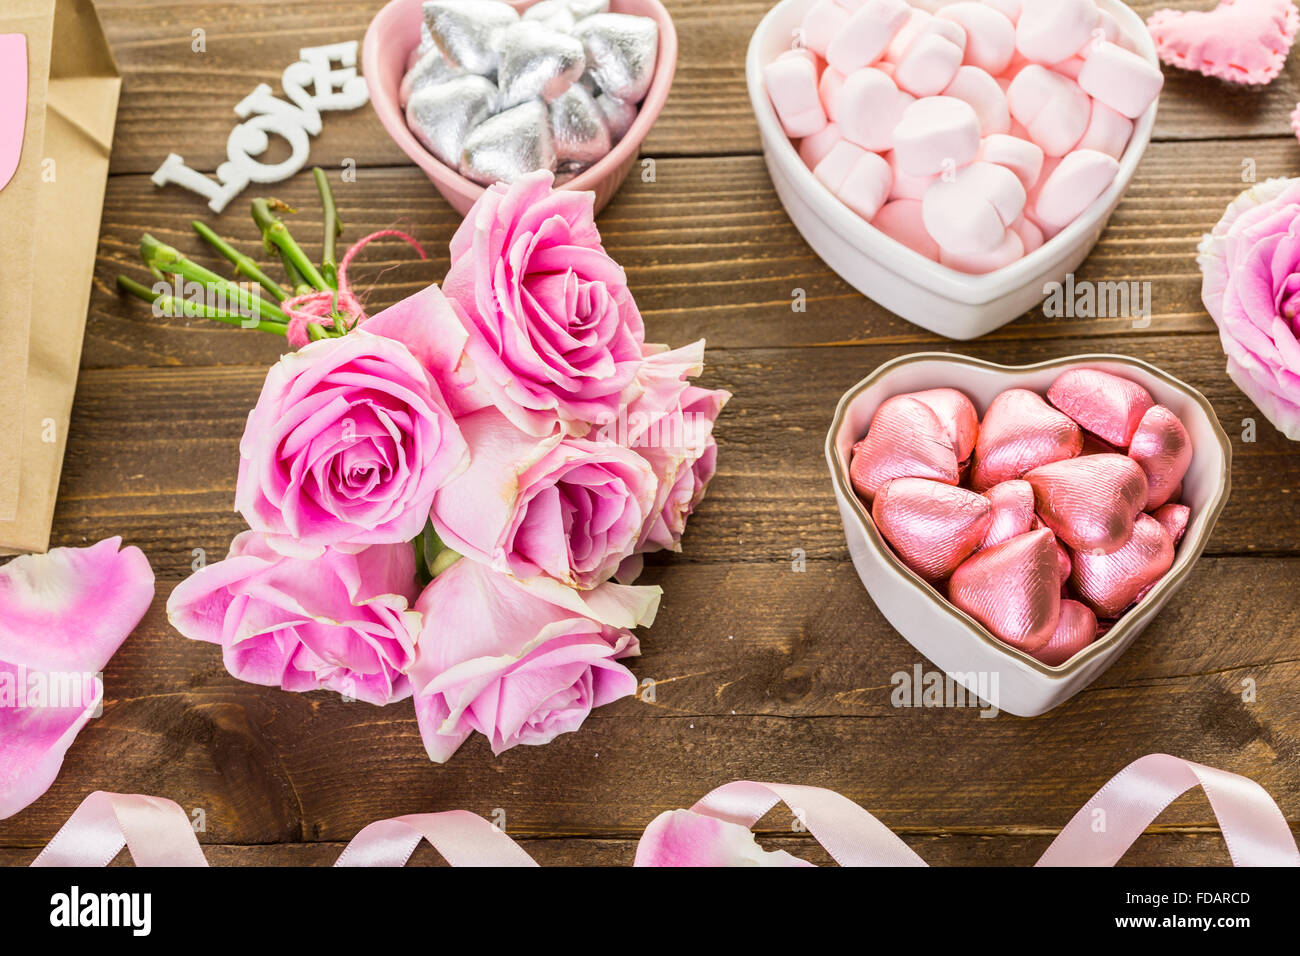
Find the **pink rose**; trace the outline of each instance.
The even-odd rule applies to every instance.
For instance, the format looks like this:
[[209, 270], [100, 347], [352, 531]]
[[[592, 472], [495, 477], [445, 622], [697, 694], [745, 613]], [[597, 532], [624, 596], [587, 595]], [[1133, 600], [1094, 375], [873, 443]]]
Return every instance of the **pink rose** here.
[[174, 589], [167, 604], [170, 623], [185, 637], [222, 645], [225, 666], [237, 679], [296, 692], [327, 689], [380, 706], [410, 695], [406, 673], [414, 660], [421, 616], [410, 608], [417, 595], [414, 552], [409, 544], [377, 545], [352, 553], [330, 548], [314, 559], [286, 557], [271, 547], [266, 535], [244, 531], [233, 540], [227, 559], [204, 567]]
[[616, 412], [623, 390], [630, 385], [641, 362], [644, 327], [621, 267], [605, 253], [593, 219], [593, 194], [553, 189], [551, 173], [543, 171], [523, 177], [510, 186], [499, 184], [488, 189], [470, 212], [451, 242], [451, 265], [442, 290], [461, 307], [469, 336], [465, 351], [491, 401], [519, 428], [535, 436], [550, 434], [558, 420], [570, 434], [584, 435], [593, 421]]
[[319, 553], [325, 546], [352, 546], [410, 541], [423, 529], [436, 490], [467, 464], [466, 445], [431, 375], [399, 339], [400, 325], [384, 337], [362, 329], [341, 338], [318, 341], [283, 357], [270, 371], [242, 438], [236, 505], [253, 530], [276, 535], [276, 547], [302, 554]]
[[650, 465], [635, 452], [612, 443], [562, 437], [558, 432], [542, 440], [522, 433], [495, 409], [485, 409], [460, 419], [461, 429], [470, 448], [471, 466], [438, 492], [433, 509], [434, 528], [444, 543], [458, 552], [524, 580], [543, 575], [570, 586], [588, 590], [611, 578], [623, 560], [633, 553], [655, 501], [657, 483]]
[[1246, 191], [1230, 205], [1216, 228], [1201, 241], [1198, 261], [1204, 276], [1202, 294], [1205, 306], [1217, 324], [1228, 359], [1228, 375], [1274, 425], [1291, 440], [1300, 441], [1300, 269], [1300, 179], [1271, 180]]
[[657, 495], [635, 550], [641, 554], [665, 549], [678, 550], [688, 519], [702, 499], [716, 471], [717, 445], [712, 433], [715, 421], [731, 395], [723, 390], [707, 390], [690, 384], [689, 378], [702, 372], [705, 344], [703, 340], [671, 352], [661, 346], [646, 346], [646, 359], [636, 378], [639, 393], [613, 422], [604, 422], [595, 437], [616, 442], [634, 450], [652, 466], [657, 480]]
[[629, 628], [651, 625], [661, 593], [658, 588], [632, 588], [609, 584], [583, 594], [543, 578], [524, 583], [463, 558], [431, 582], [416, 605], [425, 617], [414, 666], [410, 672], [419, 727], [431, 760], [444, 763], [475, 730], [487, 737], [495, 755], [518, 745], [544, 745], [560, 734], [576, 731], [593, 709], [636, 692], [636, 678], [617, 660], [639, 654], [639, 644]]

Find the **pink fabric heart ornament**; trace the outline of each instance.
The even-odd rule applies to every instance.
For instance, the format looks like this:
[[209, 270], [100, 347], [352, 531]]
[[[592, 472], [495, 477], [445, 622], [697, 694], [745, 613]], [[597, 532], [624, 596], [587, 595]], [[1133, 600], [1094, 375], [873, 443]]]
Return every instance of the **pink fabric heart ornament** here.
[[1282, 70], [1300, 25], [1300, 14], [1292, 0], [1223, 0], [1214, 10], [1206, 11], [1158, 10], [1146, 21], [1161, 60], [1171, 66], [1194, 71], [1232, 83], [1255, 86], [1270, 83]]

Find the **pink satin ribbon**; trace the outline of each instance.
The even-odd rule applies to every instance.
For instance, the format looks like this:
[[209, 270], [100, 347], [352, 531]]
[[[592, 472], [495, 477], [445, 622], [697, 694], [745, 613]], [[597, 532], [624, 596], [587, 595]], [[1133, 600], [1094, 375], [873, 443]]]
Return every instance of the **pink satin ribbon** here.
[[127, 795], [96, 791], [88, 796], [31, 865], [35, 867], [106, 867], [125, 845], [137, 867], [204, 867], [208, 865], [197, 840], [189, 818], [181, 807], [171, 800], [143, 795]]
[[427, 840], [452, 867], [537, 867], [537, 863], [499, 828], [477, 815], [464, 810], [439, 813], [410, 815], [376, 822], [367, 826], [351, 841], [334, 865], [340, 867], [403, 867], [421, 840]]
[[[1300, 866], [1300, 851], [1281, 811], [1263, 788], [1246, 778], [1161, 753], [1140, 758], [1111, 779], [1069, 822], [1036, 865], [1043, 866], [1112, 866], [1172, 801], [1195, 786], [1205, 789], [1235, 866]], [[96, 792], [89, 796], [32, 864], [36, 866], [106, 866], [125, 845], [138, 866], [203, 866], [207, 865], [185, 811], [171, 801], [154, 797]], [[817, 787], [737, 781], [710, 792], [693, 806], [691, 812], [751, 828], [778, 802], [786, 803], [837, 863], [844, 866], [925, 866], [924, 861], [874, 816], [838, 793]], [[534, 860], [510, 838], [486, 820], [466, 810], [406, 816], [372, 823], [354, 838], [334, 865], [350, 867], [403, 867], [424, 838], [453, 866], [537, 866]], [[654, 857], [653, 848], [639, 847], [637, 859]]]
[[1253, 780], [1165, 754], [1152, 754], [1135, 761], [1111, 779], [1074, 816], [1039, 860], [1037, 866], [1114, 866], [1137, 839], [1174, 799], [1196, 786], [1204, 788], [1235, 866], [1300, 866], [1300, 854], [1285, 817], [1267, 792]]

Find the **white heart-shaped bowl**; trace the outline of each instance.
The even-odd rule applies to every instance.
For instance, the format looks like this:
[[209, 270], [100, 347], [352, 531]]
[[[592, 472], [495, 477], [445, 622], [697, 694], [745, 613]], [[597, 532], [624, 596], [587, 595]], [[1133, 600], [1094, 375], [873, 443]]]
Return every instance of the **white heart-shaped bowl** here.
[[[986, 275], [973, 276], [947, 268], [894, 241], [847, 207], [812, 174], [783, 130], [761, 78], [763, 67], [791, 45], [793, 35], [814, 0], [782, 0], [763, 18], [750, 40], [746, 66], [748, 91], [758, 123], [767, 167], [779, 198], [799, 232], [826, 264], [857, 290], [908, 321], [945, 337], [961, 340], [975, 339], [1004, 325], [1043, 301], [1048, 283], [1064, 281], [1087, 257], [1123, 196], [1150, 141], [1159, 103], [1155, 103], [1138, 119], [1115, 181], [1081, 216], [1037, 250], [1009, 266]], [[1140, 17], [1119, 0], [1097, 0], [1099, 6], [1114, 15], [1125, 35], [1133, 40], [1141, 55], [1158, 68], [1159, 63], [1153, 42]]]
[[[824, 449], [853, 564], [871, 597], [890, 624], [922, 654], [972, 692], [996, 688], [996, 707], [1019, 716], [1038, 716], [1063, 702], [1093, 682], [1136, 638], [1187, 579], [1208, 541], [1230, 491], [1231, 447], [1208, 400], [1195, 389], [1147, 363], [1120, 355], [1079, 355], [1021, 367], [1000, 366], [969, 357], [944, 353], [917, 353], [885, 363], [848, 391], [838, 404]], [[1191, 508], [1191, 519], [1170, 571], [1102, 637], [1062, 666], [1050, 667], [1000, 641], [900, 561], [878, 532], [867, 508], [853, 490], [849, 471], [854, 444], [865, 435], [876, 410], [888, 397], [938, 387], [955, 387], [970, 397], [982, 417], [994, 397], [1011, 387], [1024, 387], [1042, 395], [1065, 370], [1081, 367], [1102, 369], [1139, 383], [1182, 420], [1193, 443], [1194, 457], [1184, 480], [1182, 502]]]

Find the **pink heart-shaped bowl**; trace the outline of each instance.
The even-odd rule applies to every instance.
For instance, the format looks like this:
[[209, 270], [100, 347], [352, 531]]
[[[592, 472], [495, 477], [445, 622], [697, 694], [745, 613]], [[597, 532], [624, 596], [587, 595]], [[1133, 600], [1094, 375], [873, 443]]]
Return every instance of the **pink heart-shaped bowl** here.
[[[1037, 306], [1047, 295], [1047, 283], [1063, 282], [1086, 259], [1122, 198], [1151, 139], [1158, 103], [1154, 103], [1136, 121], [1116, 179], [1078, 218], [1040, 248], [1008, 266], [986, 275], [969, 275], [941, 266], [885, 235], [842, 203], [806, 166], [780, 124], [762, 80], [763, 67], [791, 45], [793, 35], [814, 0], [782, 0], [762, 19], [749, 44], [746, 68], [748, 90], [760, 132], [766, 165], [781, 203], [808, 245], [845, 281], [866, 296], [915, 325], [952, 339], [969, 340], [985, 335]], [[1112, 15], [1148, 62], [1158, 67], [1154, 44], [1141, 19], [1120, 0], [1098, 0], [1098, 6]]]
[[[422, 146], [407, 127], [399, 99], [399, 90], [409, 54], [419, 44], [422, 0], [392, 0], [374, 17], [363, 39], [362, 65], [374, 110], [392, 139], [427, 175], [448, 203], [464, 216], [485, 190], [482, 186], [466, 178], [437, 159]], [[629, 133], [603, 158], [560, 188], [595, 192], [595, 207], [598, 212], [608, 203], [634, 167], [640, 147], [665, 105], [675, 72], [677, 56], [677, 38], [672, 18], [659, 0], [611, 0], [611, 12], [653, 17], [659, 28], [659, 51], [654, 79]], [[513, 0], [512, 5], [522, 12], [538, 0]]]
[[[974, 694], [992, 691], [990, 704], [1018, 716], [1035, 716], [1046, 712], [1085, 688], [1118, 658], [1187, 580], [1226, 503], [1230, 490], [1231, 447], [1209, 401], [1196, 390], [1146, 362], [1118, 355], [1080, 355], [1022, 367], [1001, 366], [968, 357], [943, 353], [921, 353], [905, 356], [882, 365], [846, 393], [838, 405], [824, 449], [853, 564], [870, 595], [886, 619], [914, 647]], [[1193, 442], [1194, 456], [1184, 480], [1182, 501], [1191, 508], [1191, 519], [1170, 571], [1104, 635], [1064, 664], [1053, 668], [1002, 642], [953, 604], [897, 558], [873, 524], [870, 511], [853, 491], [849, 471], [853, 446], [865, 433], [878, 406], [894, 395], [942, 387], [958, 388], [972, 400], [981, 416], [995, 397], [1008, 388], [1021, 387], [1043, 394], [1063, 371], [1078, 367], [1102, 369], [1139, 383], [1182, 420]]]

